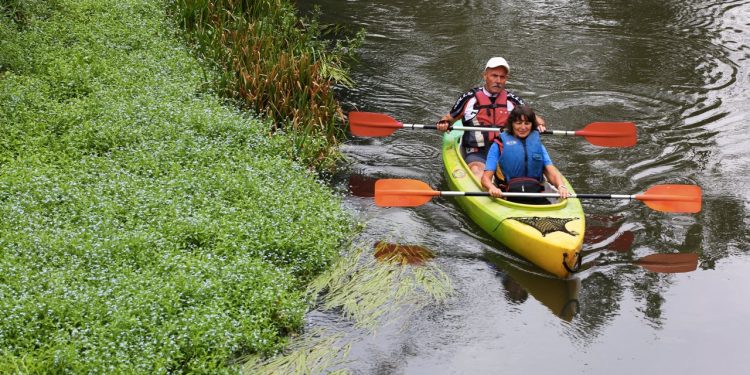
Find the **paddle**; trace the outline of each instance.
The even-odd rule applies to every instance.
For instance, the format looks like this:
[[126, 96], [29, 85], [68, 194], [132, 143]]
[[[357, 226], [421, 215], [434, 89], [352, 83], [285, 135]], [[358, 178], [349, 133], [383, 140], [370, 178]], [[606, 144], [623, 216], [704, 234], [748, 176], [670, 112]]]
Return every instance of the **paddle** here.
[[[681, 213], [696, 213], [701, 211], [701, 190], [699, 186], [693, 185], [655, 185], [641, 194], [629, 195], [607, 194], [571, 194], [570, 198], [587, 199], [634, 199], [642, 201], [649, 207], [657, 211]], [[435, 191], [422, 181], [410, 179], [381, 179], [375, 183], [375, 205], [383, 207], [414, 207], [422, 205], [430, 201], [434, 196], [490, 196], [489, 192], [481, 191], [473, 192], [451, 191]], [[559, 193], [527, 193], [505, 192], [503, 197], [532, 197], [559, 198]]]
[[[631, 147], [635, 145], [637, 139], [635, 123], [629, 122], [594, 122], [577, 131], [562, 131], [556, 130], [543, 132], [542, 134], [582, 136], [593, 145], [608, 147]], [[397, 129], [403, 128], [408, 129], [436, 129], [437, 125], [404, 124], [385, 114], [368, 112], [351, 112], [348, 114], [351, 133], [356, 136], [382, 137], [390, 135]], [[451, 126], [448, 129], [490, 132], [502, 131], [502, 128]]]

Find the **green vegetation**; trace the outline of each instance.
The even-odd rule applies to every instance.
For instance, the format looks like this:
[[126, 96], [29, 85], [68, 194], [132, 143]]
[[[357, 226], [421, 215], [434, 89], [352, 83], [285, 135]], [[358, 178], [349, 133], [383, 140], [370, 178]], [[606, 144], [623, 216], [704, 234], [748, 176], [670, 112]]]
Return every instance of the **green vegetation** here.
[[[373, 333], [377, 328], [400, 316], [412, 314], [431, 303], [445, 301], [453, 291], [450, 279], [438, 266], [422, 257], [419, 262], [409, 262], [405, 259], [415, 259], [412, 246], [391, 246], [387, 254], [380, 256], [376, 255], [387, 245], [377, 245], [374, 258], [369, 250], [358, 249], [341, 258], [333, 267], [318, 277], [308, 286], [307, 295], [316, 300], [320, 310], [338, 311], [346, 318], [354, 322], [357, 327]], [[342, 333], [314, 330], [293, 341], [282, 355], [261, 362], [254, 355], [243, 368], [243, 373], [260, 375], [297, 374], [317, 374], [337, 369], [334, 373], [346, 373], [346, 359], [351, 343], [346, 343]]]
[[342, 240], [351, 234], [350, 218], [343, 212], [333, 193], [313, 178], [305, 167], [285, 159], [298, 140], [287, 135], [268, 136], [274, 126], [246, 116], [205, 91], [208, 74], [174, 34], [162, 0], [0, 0], [0, 218], [0, 373], [219, 373], [240, 371], [239, 359], [251, 353], [274, 353], [283, 346], [287, 333], [300, 328], [306, 307], [305, 284], [335, 261]]
[[291, 0], [174, 0], [170, 2], [173, 15], [187, 32], [188, 37], [201, 57], [215, 65], [219, 74], [216, 90], [228, 97], [239, 99], [246, 107], [271, 119], [277, 128], [288, 133], [293, 142], [289, 157], [320, 169], [331, 169], [338, 155], [337, 147], [346, 129], [340, 125], [343, 114], [334, 92], [334, 84], [351, 84], [343, 61], [363, 38], [363, 31], [351, 39], [335, 42], [323, 38], [323, 28], [314, 18], [300, 20]]
[[361, 249], [346, 256], [327, 272], [318, 277], [309, 285], [307, 293], [312, 296], [324, 296], [320, 304], [324, 310], [340, 310], [343, 316], [354, 321], [359, 327], [374, 330], [378, 325], [383, 323], [382, 318], [405, 308], [420, 308], [432, 301], [445, 301], [452, 290], [450, 279], [433, 263], [413, 266], [400, 262], [396, 254], [380, 261], [367, 255], [364, 262]]
[[340, 343], [345, 339], [343, 334], [326, 332], [325, 330], [315, 330], [314, 332], [306, 333], [303, 337], [294, 339], [286, 349], [284, 353], [266, 361], [250, 360], [242, 369], [242, 374], [255, 375], [287, 375], [310, 374], [345, 375], [350, 373], [346, 368], [347, 358], [351, 345]]

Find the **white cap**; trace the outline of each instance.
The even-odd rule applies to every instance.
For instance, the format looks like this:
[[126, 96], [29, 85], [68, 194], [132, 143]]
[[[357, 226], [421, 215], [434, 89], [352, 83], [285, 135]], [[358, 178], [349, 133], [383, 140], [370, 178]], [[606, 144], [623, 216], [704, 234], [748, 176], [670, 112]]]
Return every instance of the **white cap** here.
[[486, 65], [485, 69], [495, 68], [498, 67], [502, 66], [506, 68], [509, 73], [510, 68], [506, 60], [502, 57], [491, 57], [493, 58], [489, 59]]

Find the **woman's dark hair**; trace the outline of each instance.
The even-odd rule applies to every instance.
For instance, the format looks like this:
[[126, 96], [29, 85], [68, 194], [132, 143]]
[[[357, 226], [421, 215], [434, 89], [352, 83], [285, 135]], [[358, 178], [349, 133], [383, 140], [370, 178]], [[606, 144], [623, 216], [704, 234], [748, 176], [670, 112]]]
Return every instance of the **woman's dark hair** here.
[[532, 108], [526, 105], [519, 105], [514, 107], [506, 121], [505, 130], [509, 135], [514, 135], [512, 123], [516, 121], [521, 120], [525, 117], [529, 121], [532, 123], [532, 131], [538, 129], [538, 124], [536, 116]]

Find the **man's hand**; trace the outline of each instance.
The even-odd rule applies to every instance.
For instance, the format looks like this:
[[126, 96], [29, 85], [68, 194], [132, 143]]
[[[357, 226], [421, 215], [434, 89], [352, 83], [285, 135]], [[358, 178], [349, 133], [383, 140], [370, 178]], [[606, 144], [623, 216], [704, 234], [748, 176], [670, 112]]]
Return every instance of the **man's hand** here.
[[440, 119], [436, 124], [437, 130], [441, 132], [444, 132], [449, 131], [450, 123], [450, 121], [446, 119]]
[[537, 115], [536, 116], [537, 126], [537, 130], [541, 133], [545, 132], [547, 130], [546, 126], [546, 122], [541, 116]]

